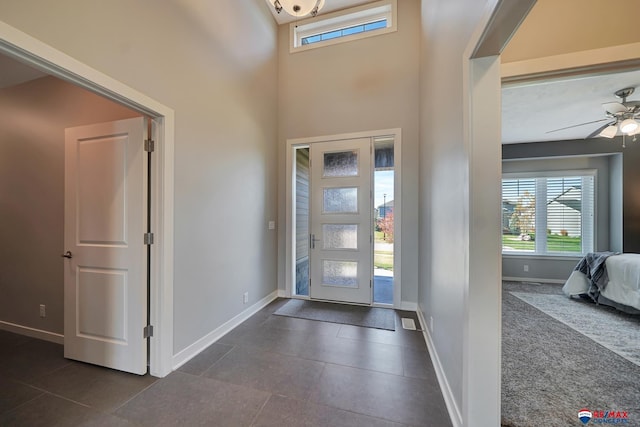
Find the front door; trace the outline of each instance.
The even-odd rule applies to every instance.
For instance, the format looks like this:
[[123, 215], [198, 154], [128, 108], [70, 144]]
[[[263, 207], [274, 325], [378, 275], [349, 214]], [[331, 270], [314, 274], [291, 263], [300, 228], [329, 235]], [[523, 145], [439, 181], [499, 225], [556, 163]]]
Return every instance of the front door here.
[[146, 252], [144, 241], [147, 196], [146, 189], [147, 166], [143, 148], [144, 136], [144, 117], [67, 129], [65, 153], [65, 261], [64, 288], [65, 314], [64, 355], [68, 358], [138, 374], [145, 374], [147, 365], [147, 348], [143, 333], [147, 317]]
[[372, 263], [371, 162], [371, 140], [367, 138], [317, 143], [310, 146], [311, 174], [310, 256], [310, 298], [346, 302], [371, 305], [372, 299]]

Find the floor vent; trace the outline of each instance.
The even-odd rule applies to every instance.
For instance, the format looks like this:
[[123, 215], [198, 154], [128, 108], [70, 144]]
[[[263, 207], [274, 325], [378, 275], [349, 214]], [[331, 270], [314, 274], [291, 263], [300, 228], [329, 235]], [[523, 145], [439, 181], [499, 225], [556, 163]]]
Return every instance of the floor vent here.
[[403, 329], [412, 330], [416, 330], [415, 320], [408, 318], [402, 318], [402, 325]]

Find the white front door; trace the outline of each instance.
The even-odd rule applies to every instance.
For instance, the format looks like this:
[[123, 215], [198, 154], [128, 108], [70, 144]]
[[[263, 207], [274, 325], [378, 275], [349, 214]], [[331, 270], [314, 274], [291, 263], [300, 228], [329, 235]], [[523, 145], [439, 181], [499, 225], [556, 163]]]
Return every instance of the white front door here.
[[310, 151], [311, 166], [310, 263], [310, 298], [317, 299], [365, 304], [372, 304], [372, 249], [371, 151], [372, 147], [370, 138], [359, 139], [325, 142], [311, 144]]
[[145, 374], [147, 369], [147, 345], [142, 333], [147, 321], [147, 256], [144, 241], [147, 195], [146, 188], [147, 165], [144, 150], [144, 117], [66, 129], [65, 166], [65, 248], [64, 299], [65, 303], [64, 350], [65, 357], [137, 374]]

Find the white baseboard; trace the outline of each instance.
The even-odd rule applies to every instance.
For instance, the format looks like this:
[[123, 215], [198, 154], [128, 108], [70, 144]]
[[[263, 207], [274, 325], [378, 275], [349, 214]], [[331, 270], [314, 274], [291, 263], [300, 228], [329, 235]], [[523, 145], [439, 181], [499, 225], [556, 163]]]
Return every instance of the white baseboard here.
[[43, 340], [51, 342], [58, 344], [64, 344], [64, 335], [60, 334], [24, 326], [11, 323], [10, 322], [0, 321], [0, 330], [3, 330], [26, 336]]
[[566, 281], [566, 279], [554, 279], [540, 278], [518, 277], [502, 277], [503, 282], [504, 281], [529, 282], [547, 283], [554, 284], [564, 284]]
[[209, 346], [217, 341], [222, 337], [277, 298], [279, 293], [278, 291], [274, 291], [239, 314], [228, 321], [202, 338], [173, 356], [172, 363], [173, 370], [177, 369], [197, 355]]
[[282, 298], [287, 298], [286, 293], [286, 291], [282, 289], [278, 289], [277, 292], [277, 297]]
[[453, 427], [463, 427], [462, 416], [460, 409], [456, 403], [453, 393], [445, 375], [444, 370], [437, 353], [432, 339], [430, 334], [424, 314], [418, 306], [417, 313], [419, 319], [424, 328], [423, 333], [438, 381]]

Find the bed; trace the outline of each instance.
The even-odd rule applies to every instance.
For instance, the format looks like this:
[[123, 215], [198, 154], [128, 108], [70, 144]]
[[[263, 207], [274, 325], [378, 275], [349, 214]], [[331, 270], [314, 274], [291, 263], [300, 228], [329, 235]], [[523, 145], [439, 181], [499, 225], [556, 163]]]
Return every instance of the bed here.
[[[614, 254], [610, 253], [604, 254], [592, 253], [583, 258], [563, 286], [563, 292], [570, 297], [575, 296], [589, 297], [597, 303], [612, 306], [629, 313], [640, 314], [640, 254]], [[581, 268], [583, 272], [578, 270], [587, 263], [593, 267], [594, 259], [596, 265], [601, 262], [602, 266], [598, 265], [585, 274], [585, 268]], [[604, 270], [597, 269], [603, 266]]]

